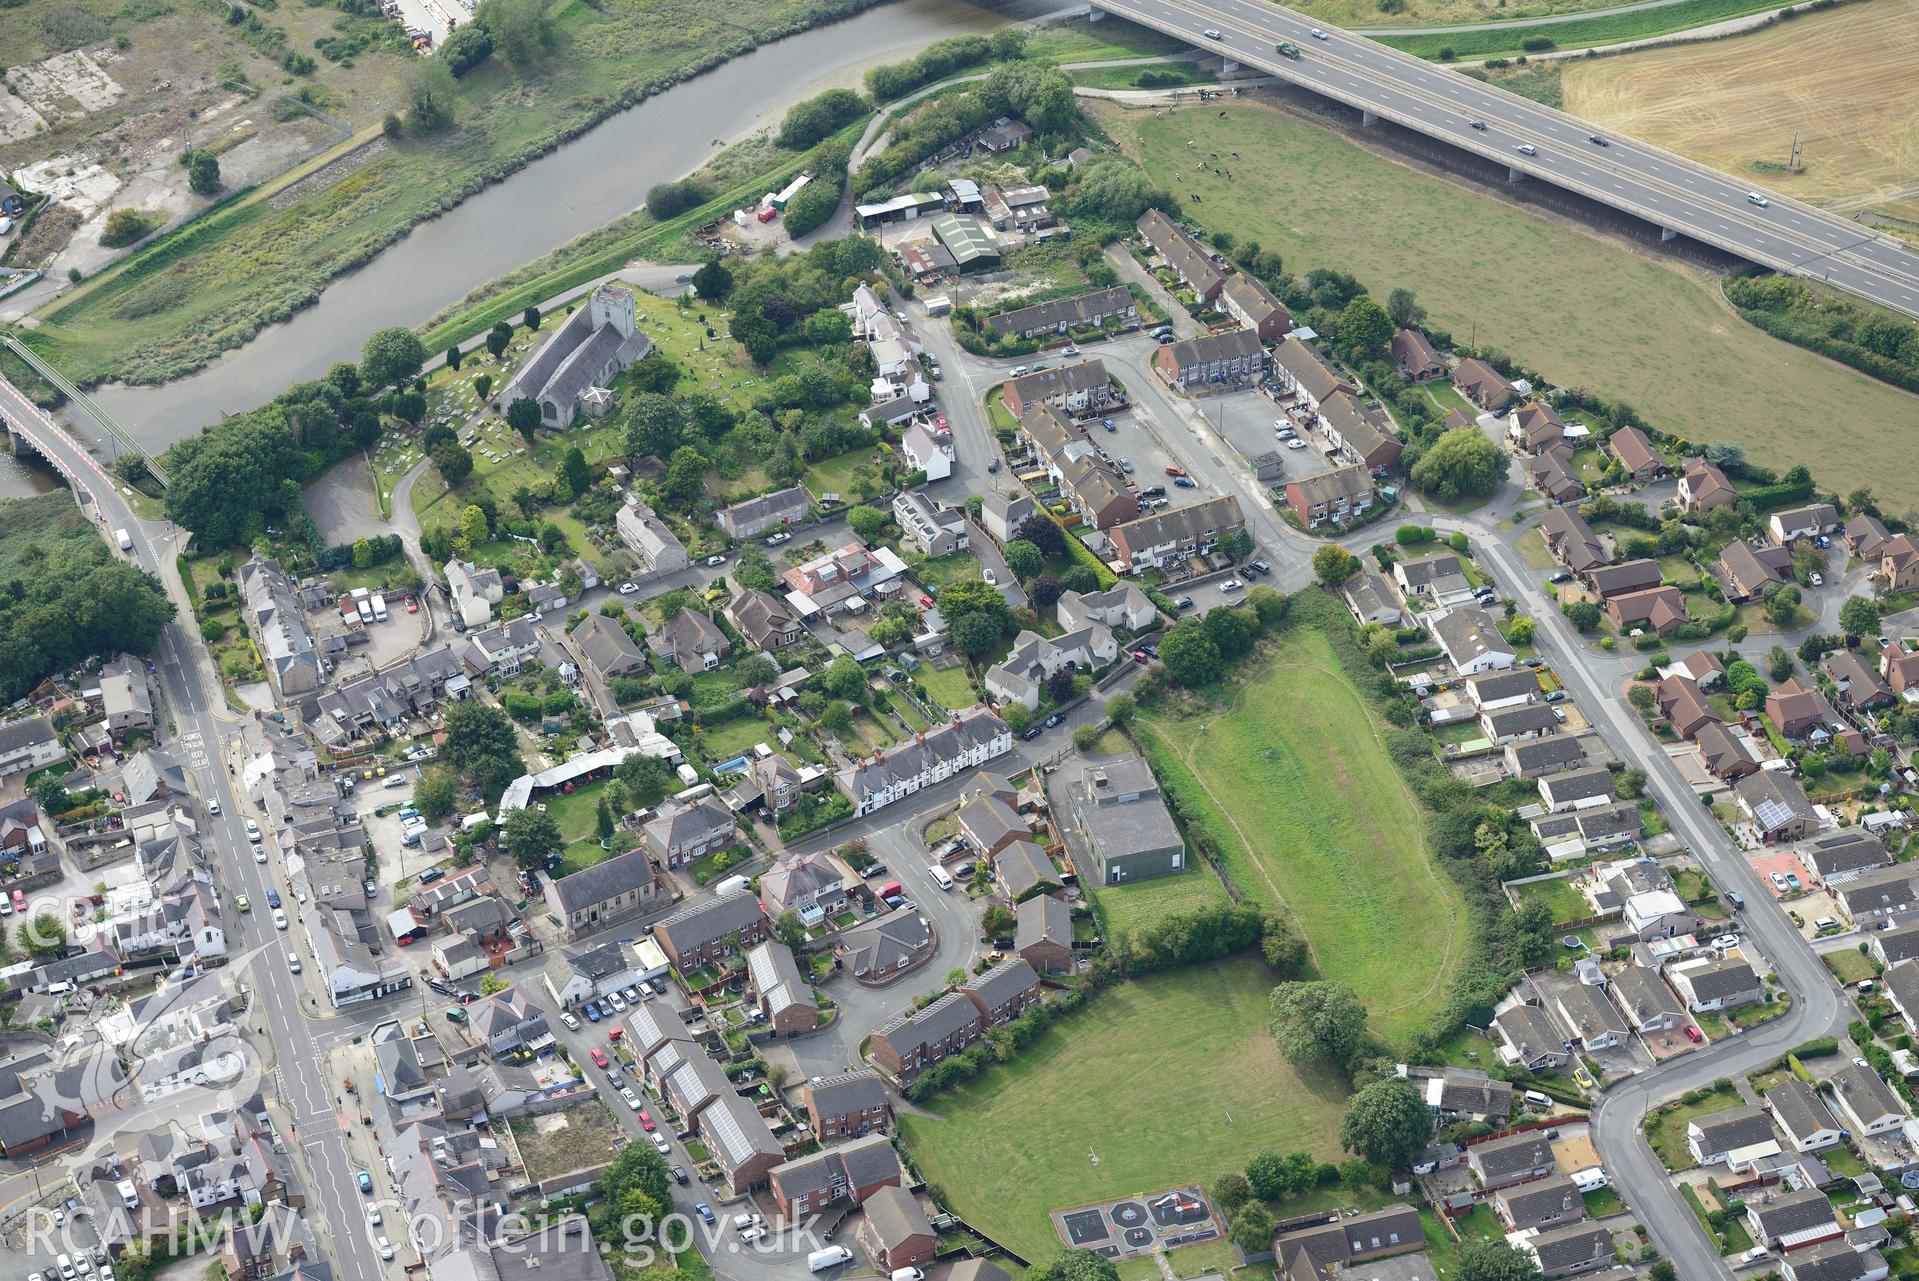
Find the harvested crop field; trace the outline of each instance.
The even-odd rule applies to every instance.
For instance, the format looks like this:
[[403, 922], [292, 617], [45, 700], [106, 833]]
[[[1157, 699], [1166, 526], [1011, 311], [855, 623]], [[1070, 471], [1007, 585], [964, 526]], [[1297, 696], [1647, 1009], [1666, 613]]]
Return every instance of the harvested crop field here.
[[[1919, 0], [1871, 0], [1796, 19], [1732, 39], [1566, 64], [1562, 91], [1567, 111], [1814, 203], [1879, 193], [1892, 195], [1919, 182], [1919, 111], [1915, 111], [1911, 87], [1919, 81]], [[1785, 172], [1795, 134], [1800, 138], [1803, 172]]]

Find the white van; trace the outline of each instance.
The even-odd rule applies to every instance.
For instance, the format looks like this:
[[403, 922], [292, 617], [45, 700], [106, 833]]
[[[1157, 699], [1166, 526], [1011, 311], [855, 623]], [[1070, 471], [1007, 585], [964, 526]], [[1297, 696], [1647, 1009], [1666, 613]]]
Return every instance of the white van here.
[[1750, 203], [1763, 208], [1769, 206], [1769, 200], [1761, 193], [1755, 191], [1747, 193], [1747, 198]]
[[812, 1252], [807, 1257], [809, 1272], [818, 1273], [839, 1266], [851, 1260], [853, 1256], [851, 1250], [844, 1246], [834, 1246]]
[[1554, 1099], [1540, 1091], [1524, 1091], [1523, 1098], [1525, 1103], [1531, 1106], [1541, 1108], [1551, 1108], [1554, 1104]]
[[953, 878], [943, 867], [933, 864], [930, 868], [930, 875], [937, 885], [943, 890], [951, 890], [956, 886]]

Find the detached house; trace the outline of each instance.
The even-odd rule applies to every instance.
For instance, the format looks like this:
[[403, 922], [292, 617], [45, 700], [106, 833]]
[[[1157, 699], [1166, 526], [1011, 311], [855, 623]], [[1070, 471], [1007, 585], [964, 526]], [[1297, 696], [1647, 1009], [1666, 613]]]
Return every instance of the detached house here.
[[1573, 574], [1583, 574], [1607, 563], [1610, 558], [1599, 538], [1576, 512], [1559, 506], [1544, 513], [1538, 528], [1552, 555]]
[[708, 614], [691, 608], [683, 608], [659, 630], [649, 635], [648, 642], [660, 657], [679, 666], [683, 672], [693, 675], [716, 668], [731, 654], [731, 642]]
[[1672, 467], [1653, 446], [1646, 434], [1638, 428], [1628, 425], [1616, 430], [1607, 442], [1609, 450], [1625, 472], [1635, 483], [1643, 484], [1662, 476], [1671, 474]]
[[1516, 660], [1513, 646], [1501, 635], [1491, 617], [1477, 607], [1458, 607], [1430, 620], [1430, 630], [1460, 676], [1471, 676], [1484, 672], [1511, 668]]
[[1504, 1063], [1536, 1072], [1564, 1067], [1571, 1059], [1568, 1039], [1547, 1013], [1538, 1007], [1519, 1003], [1496, 1015], [1493, 1023], [1500, 1040], [1499, 1054]]
[[1456, 366], [1452, 374], [1452, 381], [1461, 394], [1484, 410], [1495, 412], [1505, 409], [1518, 389], [1484, 361], [1477, 358], [1468, 358]]
[[670, 867], [679, 867], [724, 848], [735, 839], [737, 824], [732, 812], [712, 796], [689, 801], [668, 801], [642, 828], [642, 837], [649, 852]]
[[1766, 1113], [1755, 1107], [1742, 1107], [1696, 1117], [1687, 1124], [1687, 1144], [1694, 1158], [1700, 1165], [1729, 1164], [1736, 1169], [1748, 1165], [1754, 1160], [1778, 1155], [1781, 1150], [1778, 1138]]
[[1774, 543], [1783, 546], [1799, 539], [1832, 534], [1840, 528], [1839, 513], [1833, 505], [1820, 503], [1776, 512], [1768, 519], [1768, 530]]
[[1678, 486], [1678, 498], [1681, 509], [1694, 514], [1703, 513], [1734, 503], [1737, 497], [1736, 490], [1721, 468], [1701, 457], [1687, 458]]
[[1445, 377], [1444, 363], [1426, 335], [1418, 329], [1400, 329], [1395, 332], [1390, 345], [1390, 352], [1403, 378], [1410, 382], [1421, 383]]
[[1795, 1150], [1802, 1153], [1820, 1151], [1840, 1143], [1842, 1138], [1839, 1125], [1822, 1096], [1809, 1085], [1795, 1077], [1789, 1076], [1765, 1094], [1764, 1104]]
[[1475, 1144], [1468, 1151], [1467, 1164], [1483, 1189], [1494, 1190], [1542, 1178], [1557, 1169], [1551, 1142], [1537, 1131], [1527, 1131]]
[[563, 877], [547, 880], [542, 890], [548, 905], [571, 938], [606, 928], [643, 912], [663, 905], [669, 898], [644, 850], [618, 855]]
[[1907, 1116], [1898, 1098], [1879, 1075], [1870, 1068], [1849, 1063], [1834, 1072], [1828, 1080], [1837, 1113], [1855, 1136], [1875, 1136], [1899, 1129]]
[[1716, 569], [1727, 598], [1731, 603], [1742, 603], [1757, 598], [1768, 585], [1786, 582], [1791, 568], [1791, 550], [1782, 546], [1755, 548], [1744, 540], [1735, 540], [1722, 550]]
[[1668, 971], [1671, 981], [1693, 1011], [1700, 1012], [1731, 1009], [1763, 999], [1764, 985], [1749, 963], [1740, 958], [1694, 960], [1672, 966]]
[[740, 587], [736, 582], [735, 591], [726, 608], [727, 616], [741, 635], [759, 649], [769, 653], [789, 648], [800, 641], [803, 630], [784, 603], [766, 592]]

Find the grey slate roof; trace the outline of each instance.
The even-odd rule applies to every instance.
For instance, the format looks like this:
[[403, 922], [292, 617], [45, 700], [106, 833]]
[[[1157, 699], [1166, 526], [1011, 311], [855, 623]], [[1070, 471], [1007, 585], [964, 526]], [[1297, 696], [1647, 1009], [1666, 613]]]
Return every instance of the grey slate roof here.
[[1710, 1001], [1753, 991], [1760, 986], [1758, 977], [1751, 965], [1742, 959], [1728, 958], [1718, 962], [1684, 971], [1685, 976], [1697, 1000]]
[[809, 1080], [805, 1088], [812, 1101], [813, 1109], [823, 1116], [839, 1116], [868, 1111], [885, 1106], [887, 1101], [886, 1089], [877, 1074], [867, 1068]]
[[1473, 1147], [1472, 1153], [1488, 1177], [1495, 1178], [1545, 1165], [1550, 1166], [1553, 1162], [1550, 1142], [1539, 1133], [1523, 1132], [1504, 1138], [1491, 1140]]
[[1905, 959], [1919, 958], [1919, 922], [1876, 934], [1875, 940], [1889, 965]]
[[1812, 1187], [1762, 1201], [1749, 1199], [1746, 1206], [1758, 1221], [1764, 1238], [1771, 1240], [1790, 1234], [1837, 1224], [1831, 1200], [1822, 1192]]
[[980, 1012], [966, 996], [958, 992], [949, 992], [920, 1011], [904, 1011], [876, 1027], [874, 1035], [885, 1035], [903, 1050], [918, 1045], [941, 1043], [981, 1017]]
[[656, 923], [652, 928], [683, 952], [690, 951], [705, 943], [720, 939], [736, 931], [748, 929], [765, 916], [756, 898], [747, 892], [720, 898], [686, 908]]
[[1840, 1128], [1823, 1098], [1810, 1086], [1796, 1077], [1788, 1077], [1765, 1095], [1765, 1101], [1777, 1123], [1793, 1138], [1803, 1140], [1822, 1131]]
[[1549, 1276], [1558, 1275], [1596, 1257], [1612, 1257], [1611, 1231], [1596, 1223], [1585, 1222], [1542, 1233], [1532, 1239], [1530, 1245], [1539, 1262], [1540, 1269]]
[[1761, 1143], [1774, 1136], [1771, 1119], [1757, 1107], [1742, 1107], [1697, 1118], [1691, 1124], [1699, 1130], [1703, 1149], [1709, 1152], [1724, 1152]]
[[644, 850], [635, 850], [581, 870], [551, 882], [552, 889], [561, 906], [569, 912], [584, 909], [608, 900], [622, 892], [644, 888], [654, 882], [656, 874]]
[[1875, 1250], [1862, 1253], [1853, 1249], [1846, 1241], [1841, 1240], [1822, 1244], [1793, 1254], [1789, 1266], [1792, 1281], [1859, 1281], [1871, 1271], [1884, 1269], [1884, 1261]]
[[1017, 922], [1014, 943], [1015, 950], [1022, 950], [1042, 942], [1051, 942], [1070, 948], [1073, 942], [1073, 931], [1070, 906], [1053, 895], [1041, 895], [1021, 902], [1016, 909]]
[[973, 992], [989, 1010], [1002, 1006], [1025, 992], [1037, 987], [1039, 983], [1038, 975], [1025, 959], [1014, 955], [1001, 962], [965, 985], [963, 990]]

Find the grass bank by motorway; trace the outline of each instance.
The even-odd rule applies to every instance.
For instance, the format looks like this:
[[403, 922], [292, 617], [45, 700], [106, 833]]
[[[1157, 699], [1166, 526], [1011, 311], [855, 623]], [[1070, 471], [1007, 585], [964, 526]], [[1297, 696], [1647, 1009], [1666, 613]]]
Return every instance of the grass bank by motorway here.
[[435, 136], [388, 141], [375, 136], [344, 156], [291, 172], [271, 188], [237, 197], [127, 258], [52, 307], [29, 339], [39, 351], [83, 385], [110, 379], [146, 384], [182, 377], [316, 300], [332, 277], [368, 261], [423, 220], [435, 216], [626, 107], [768, 41], [865, 9], [876, 0], [757, 0], [749, 22], [701, 0], [661, 0], [643, 7], [565, 0], [554, 8], [555, 49], [529, 74], [492, 58], [460, 82], [455, 127]]
[[[1153, 114], [1101, 103], [1091, 107], [1099, 122], [1144, 165], [1153, 182], [1202, 202], [1186, 204], [1188, 215], [1279, 252], [1296, 275], [1321, 266], [1351, 272], [1378, 297], [1398, 286], [1412, 288], [1443, 330], [1510, 353], [1561, 386], [1584, 387], [1634, 405], [1665, 432], [1699, 441], [1733, 439], [1780, 470], [1803, 462], [1838, 493], [1866, 484], [1895, 510], [1919, 503], [1919, 474], [1909, 464], [1909, 431], [1919, 400], [1751, 328], [1725, 304], [1713, 279], [1602, 235], [1514, 204], [1497, 194], [1417, 169], [1269, 104], [1240, 100], [1220, 114], [1211, 106]], [[1233, 183], [1192, 167], [1188, 139], [1201, 151], [1239, 151]]]
[[1454, 58], [1467, 60], [1515, 56], [1526, 51], [1522, 41], [1528, 37], [1550, 38], [1554, 50], [1581, 50], [1624, 43], [1687, 30], [1751, 14], [1776, 10], [1780, 0], [1684, 0], [1667, 6], [1547, 24], [1535, 27], [1468, 30], [1413, 36], [1377, 36], [1376, 40], [1423, 58], [1440, 59], [1442, 50], [1450, 48]]
[[[1349, 983], [1367, 1006], [1371, 1027], [1390, 1041], [1419, 1028], [1450, 997], [1465, 953], [1470, 922], [1457, 886], [1432, 864], [1425, 838], [1427, 818], [1387, 754], [1372, 710], [1344, 675], [1324, 633], [1303, 625], [1283, 633], [1272, 656], [1219, 697], [1232, 699], [1227, 711], [1180, 716], [1140, 716], [1135, 728], [1165, 786], [1177, 797], [1182, 814], [1201, 819], [1220, 847], [1227, 872], [1247, 898], [1289, 913], [1312, 948], [1315, 965], [1324, 977]], [[1407, 965], [1405, 940], [1419, 940], [1419, 965]], [[1211, 874], [1203, 865], [1187, 875]]]

